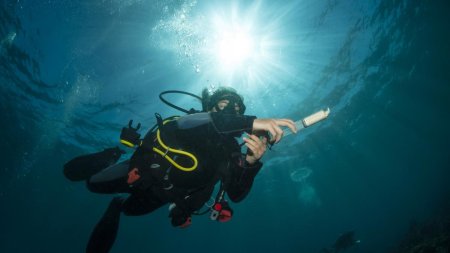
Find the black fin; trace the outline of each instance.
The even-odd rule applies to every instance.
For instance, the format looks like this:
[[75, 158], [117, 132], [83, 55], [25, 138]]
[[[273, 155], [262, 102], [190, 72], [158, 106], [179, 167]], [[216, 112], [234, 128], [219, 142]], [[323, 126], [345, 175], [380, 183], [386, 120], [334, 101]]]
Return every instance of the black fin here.
[[116, 238], [119, 226], [121, 209], [123, 201], [123, 199], [119, 197], [115, 197], [110, 203], [108, 208], [101, 219], [96, 226], [93, 231], [90, 238], [86, 249], [86, 253], [105, 253], [109, 252], [113, 245]]

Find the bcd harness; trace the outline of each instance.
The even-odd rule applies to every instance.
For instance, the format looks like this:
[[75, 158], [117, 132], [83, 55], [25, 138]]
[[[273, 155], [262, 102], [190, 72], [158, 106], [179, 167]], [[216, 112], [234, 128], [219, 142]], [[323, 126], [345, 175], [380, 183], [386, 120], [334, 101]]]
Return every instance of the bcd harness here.
[[[128, 128], [124, 127], [122, 130], [120, 138], [120, 142], [125, 145], [131, 148], [138, 146], [143, 146], [151, 149], [155, 152], [160, 155], [176, 168], [186, 172], [190, 172], [196, 169], [198, 165], [198, 160], [193, 154], [179, 149], [175, 149], [168, 146], [164, 143], [161, 137], [161, 130], [165, 124], [180, 117], [174, 116], [167, 118], [163, 120], [161, 116], [157, 113], [155, 113], [157, 124], [152, 128], [144, 139], [139, 139], [141, 135], [136, 132], [140, 127], [140, 122], [135, 129], [132, 126], [132, 119], [129, 123]], [[184, 167], [176, 162], [169, 154], [185, 156], [191, 159], [193, 163], [192, 167]], [[153, 135], [155, 132], [156, 129], [156, 141], [158, 145], [155, 145], [155, 142], [148, 135]]]
[[[179, 118], [179, 116], [173, 116], [163, 120], [160, 114], [155, 113], [157, 123], [152, 127], [144, 138], [140, 140], [140, 134], [136, 132], [140, 129], [141, 124], [139, 123], [135, 129], [132, 125], [133, 121], [131, 119], [127, 127], [123, 127], [120, 137], [120, 142], [124, 145], [131, 148], [140, 147], [144, 147], [153, 151], [168, 161], [171, 165], [166, 170], [162, 182], [162, 187], [167, 193], [171, 192], [173, 185], [170, 181], [169, 177], [169, 173], [172, 167], [176, 168], [185, 172], [193, 172], [198, 166], [198, 159], [191, 153], [183, 150], [170, 147], [162, 140], [162, 132], [165, 125], [170, 122]], [[225, 191], [222, 181], [220, 184], [220, 188], [212, 205], [205, 204], [208, 208], [203, 211], [196, 211], [191, 214], [198, 215], [203, 215], [211, 211], [210, 219], [223, 222], [231, 219], [232, 211], [224, 197]], [[136, 181], [140, 178], [137, 168], [133, 168], [128, 174], [128, 184], [132, 185]], [[183, 166], [176, 162], [177, 156], [184, 156], [188, 158], [192, 161], [192, 166]], [[174, 203], [182, 209], [185, 204], [185, 199], [189, 198], [190, 194], [183, 199], [178, 196], [171, 196], [175, 199]], [[149, 168], [155, 169], [160, 167], [159, 164], [152, 164]]]

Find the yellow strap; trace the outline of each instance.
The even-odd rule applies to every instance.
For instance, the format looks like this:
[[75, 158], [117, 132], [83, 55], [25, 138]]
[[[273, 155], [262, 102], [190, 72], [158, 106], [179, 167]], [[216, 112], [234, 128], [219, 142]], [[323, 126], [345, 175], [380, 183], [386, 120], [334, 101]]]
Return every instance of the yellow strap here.
[[[162, 148], [166, 150], [166, 152], [164, 152], [159, 149], [155, 147], [153, 147], [153, 151], [154, 151], [162, 156], [177, 168], [181, 170], [186, 172], [190, 172], [196, 169], [198, 165], [198, 161], [194, 155], [188, 152], [181, 150], [173, 149], [165, 145], [162, 141], [160, 134], [160, 130], [158, 128], [157, 133], [157, 139]], [[193, 163], [194, 163], [192, 167], [187, 168], [180, 165], [167, 155], [168, 152], [176, 153], [177, 154], [186, 156], [192, 159]], [[163, 122], [163, 125], [169, 121], [171, 120], [167, 120]]]
[[134, 144], [125, 140], [121, 139], [120, 142], [125, 145], [129, 147], [134, 147]]

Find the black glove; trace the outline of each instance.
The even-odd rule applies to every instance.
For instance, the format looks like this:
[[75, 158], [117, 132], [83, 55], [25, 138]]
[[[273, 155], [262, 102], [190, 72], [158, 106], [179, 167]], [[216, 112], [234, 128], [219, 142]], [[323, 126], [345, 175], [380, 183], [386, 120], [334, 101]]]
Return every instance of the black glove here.
[[171, 223], [174, 227], [178, 227], [183, 228], [190, 226], [192, 222], [191, 218], [192, 217], [183, 210], [177, 206], [175, 206], [170, 212], [169, 217], [171, 217]]
[[129, 147], [133, 147], [140, 144], [140, 134], [136, 132], [139, 130], [139, 129], [141, 125], [139, 122], [136, 128], [131, 127], [133, 126], [132, 125], [133, 120], [130, 120], [128, 126], [123, 128], [122, 129], [120, 137], [120, 142], [125, 145]]

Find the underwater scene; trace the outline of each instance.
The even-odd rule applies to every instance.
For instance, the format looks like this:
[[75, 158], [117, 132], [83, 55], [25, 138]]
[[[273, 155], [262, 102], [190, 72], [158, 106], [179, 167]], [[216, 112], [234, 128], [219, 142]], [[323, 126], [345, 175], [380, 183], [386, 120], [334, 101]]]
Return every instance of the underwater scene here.
[[134, 252], [139, 253], [175, 252], [392, 253], [450, 253], [450, 18], [448, 1], [392, 0], [271, 0], [94, 0], [1, 0], [0, 7], [0, 151], [0, 253]]

